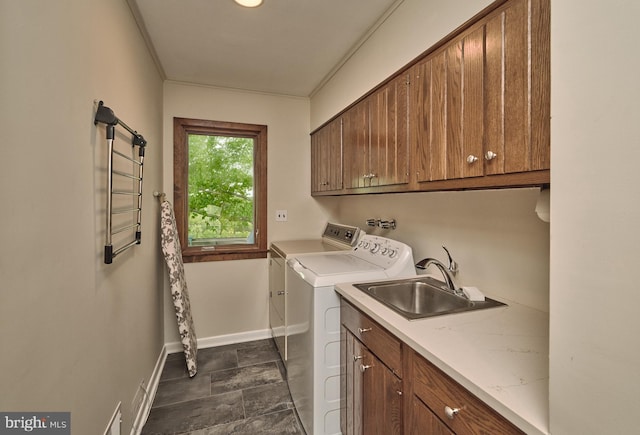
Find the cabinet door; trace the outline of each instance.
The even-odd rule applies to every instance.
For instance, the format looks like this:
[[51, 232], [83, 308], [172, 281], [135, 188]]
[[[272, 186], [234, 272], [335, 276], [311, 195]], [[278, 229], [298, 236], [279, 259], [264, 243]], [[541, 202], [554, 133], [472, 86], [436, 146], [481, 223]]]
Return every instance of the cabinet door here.
[[488, 18], [486, 24], [486, 41], [485, 108], [486, 123], [485, 136], [485, 173], [490, 174], [500, 174], [550, 169], [550, 113], [549, 78], [550, 74], [549, 53], [550, 49], [549, 34], [549, 0], [513, 0]]
[[440, 109], [445, 113], [444, 123], [446, 128], [446, 134], [442, 135], [444, 139], [444, 149], [442, 153], [445, 157], [445, 161], [440, 166], [445, 168], [444, 173], [437, 173], [438, 177], [433, 179], [454, 179], [484, 175], [480, 157], [483, 149], [482, 145], [483, 135], [483, 91], [484, 29], [479, 27], [449, 44], [444, 51], [444, 70], [440, 72], [445, 74], [444, 84], [445, 90], [444, 107]]
[[429, 147], [420, 151], [429, 154], [429, 162], [430, 166], [425, 174], [426, 178], [424, 181], [429, 181], [442, 180], [446, 179], [446, 153], [447, 127], [446, 106], [447, 74], [446, 51], [443, 50], [434, 55], [431, 61], [431, 103], [430, 107], [432, 115]]
[[342, 341], [341, 360], [341, 386], [343, 403], [341, 409], [341, 429], [343, 435], [358, 435], [363, 434], [362, 421], [363, 423], [362, 402], [363, 391], [362, 382], [362, 377], [359, 370], [359, 364], [363, 357], [363, 347], [359, 341], [343, 326], [341, 328]]
[[411, 170], [419, 182], [430, 181], [431, 154], [430, 149], [432, 140], [432, 61], [430, 57], [422, 60], [412, 67], [410, 71], [410, 118], [409, 122], [410, 130], [410, 140], [413, 145], [412, 154], [417, 157], [414, 158]]
[[313, 134], [311, 138], [311, 187], [312, 193], [316, 192], [337, 191], [341, 190], [343, 186], [342, 179], [342, 117], [334, 120]]
[[484, 117], [483, 104], [484, 27], [476, 27], [412, 68], [412, 135], [417, 144], [414, 150], [417, 156], [415, 172], [419, 182], [456, 179], [484, 175], [482, 163]]
[[344, 402], [341, 412], [341, 429], [344, 435], [392, 435], [402, 433], [402, 381], [396, 376], [365, 346], [358, 340], [346, 328], [342, 327], [341, 332], [344, 338], [342, 350], [342, 387]]
[[323, 158], [323, 149], [324, 137], [327, 134], [324, 127], [314, 133], [311, 137], [311, 193], [324, 191], [323, 190], [325, 175], [325, 161]]
[[348, 110], [344, 115], [343, 136], [345, 163], [345, 188], [365, 188], [409, 183], [409, 111], [408, 74], [401, 74], [367, 98]]
[[370, 144], [369, 151], [369, 167], [367, 173], [368, 186], [379, 186], [408, 183], [409, 123], [408, 83], [409, 77], [406, 73], [399, 76], [377, 91], [369, 99]]
[[345, 164], [344, 171], [344, 181], [346, 189], [369, 187], [369, 100], [364, 100], [347, 111], [343, 116], [343, 130], [344, 160]]
[[413, 419], [410, 432], [411, 435], [423, 435], [427, 434], [432, 435], [454, 435], [454, 433], [447, 428], [433, 412], [417, 398], [413, 397]]
[[363, 358], [359, 366], [362, 377], [363, 391], [362, 395], [363, 429], [363, 435], [388, 435], [401, 434], [403, 425], [402, 416], [402, 381], [393, 374], [377, 357], [365, 348], [363, 352]]

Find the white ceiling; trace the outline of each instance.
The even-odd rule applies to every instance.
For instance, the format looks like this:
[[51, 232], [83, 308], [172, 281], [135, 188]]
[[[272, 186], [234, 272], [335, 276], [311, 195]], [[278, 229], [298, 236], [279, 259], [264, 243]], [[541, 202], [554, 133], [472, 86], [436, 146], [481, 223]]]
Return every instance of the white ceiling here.
[[266, 0], [258, 8], [242, 8], [232, 0], [128, 0], [140, 26], [166, 79], [186, 82], [296, 96], [309, 96], [330, 77], [370, 34], [404, 0]]

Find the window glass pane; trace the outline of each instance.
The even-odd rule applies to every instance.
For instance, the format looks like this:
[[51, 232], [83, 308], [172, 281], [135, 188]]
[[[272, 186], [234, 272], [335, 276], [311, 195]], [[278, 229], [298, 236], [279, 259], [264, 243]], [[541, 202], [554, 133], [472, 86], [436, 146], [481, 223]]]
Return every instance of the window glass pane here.
[[254, 208], [254, 139], [245, 137], [188, 134], [188, 246], [201, 246], [235, 244], [254, 244], [255, 213]]

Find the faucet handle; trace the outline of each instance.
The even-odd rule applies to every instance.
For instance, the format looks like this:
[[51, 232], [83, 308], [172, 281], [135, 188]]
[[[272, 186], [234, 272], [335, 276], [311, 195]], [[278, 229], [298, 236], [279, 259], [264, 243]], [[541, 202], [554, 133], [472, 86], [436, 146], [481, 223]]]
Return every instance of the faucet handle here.
[[448, 269], [452, 274], [456, 275], [458, 271], [458, 265], [452, 258], [448, 250], [445, 246], [441, 246], [445, 251], [448, 257], [449, 263]]

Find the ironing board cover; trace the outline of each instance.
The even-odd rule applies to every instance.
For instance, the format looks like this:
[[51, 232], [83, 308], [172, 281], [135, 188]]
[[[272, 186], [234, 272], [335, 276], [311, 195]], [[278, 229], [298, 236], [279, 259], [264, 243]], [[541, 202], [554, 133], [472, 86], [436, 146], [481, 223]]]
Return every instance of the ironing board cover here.
[[197, 341], [190, 307], [190, 303], [181, 252], [181, 247], [178, 235], [173, 208], [170, 202], [165, 200], [161, 205], [161, 241], [162, 249], [168, 269], [171, 294], [175, 309], [179, 332], [185, 355], [187, 368], [190, 377], [196, 376], [197, 368]]

